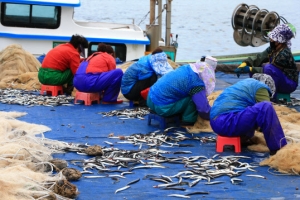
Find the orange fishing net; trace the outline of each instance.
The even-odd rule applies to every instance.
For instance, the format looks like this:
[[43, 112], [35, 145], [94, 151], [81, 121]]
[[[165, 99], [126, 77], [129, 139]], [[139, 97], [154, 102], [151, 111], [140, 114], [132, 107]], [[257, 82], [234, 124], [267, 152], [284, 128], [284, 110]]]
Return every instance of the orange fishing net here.
[[273, 156], [265, 160], [260, 163], [261, 166], [267, 165], [278, 170], [279, 172], [293, 174], [300, 175], [300, 147], [299, 143], [290, 143], [285, 146]]

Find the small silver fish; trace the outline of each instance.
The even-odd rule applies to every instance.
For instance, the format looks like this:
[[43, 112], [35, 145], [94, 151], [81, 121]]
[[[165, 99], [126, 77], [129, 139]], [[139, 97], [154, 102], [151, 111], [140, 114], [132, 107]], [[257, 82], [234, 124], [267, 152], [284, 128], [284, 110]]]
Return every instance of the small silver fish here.
[[186, 198], [190, 198], [190, 196], [183, 195], [177, 194], [171, 194], [167, 196], [173, 197]]
[[127, 189], [131, 187], [128, 185], [127, 186], [120, 188], [115, 191], [115, 194], [119, 192]]
[[253, 177], [265, 179], [267, 178], [265, 176], [257, 175], [245, 175], [249, 177]]
[[210, 182], [204, 183], [207, 185], [211, 185], [216, 184], [225, 183], [222, 181], [216, 181], [212, 182]]

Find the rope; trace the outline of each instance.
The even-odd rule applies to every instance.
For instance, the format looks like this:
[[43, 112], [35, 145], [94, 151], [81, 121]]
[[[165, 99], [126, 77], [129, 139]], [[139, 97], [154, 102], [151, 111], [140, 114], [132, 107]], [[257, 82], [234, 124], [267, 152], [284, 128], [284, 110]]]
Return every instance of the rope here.
[[148, 11], [148, 13], [143, 17], [138, 25], [139, 27], [141, 23], [145, 20], [148, 15], [149, 15], [150, 11]]
[[270, 167], [268, 169], [268, 173], [273, 174], [271, 175], [282, 176], [286, 176], [299, 175], [298, 173], [294, 172], [294, 170], [292, 169], [295, 174], [286, 173], [286, 174], [281, 173], [277, 171], [274, 171], [279, 173], [276, 173], [269, 171], [274, 168]]

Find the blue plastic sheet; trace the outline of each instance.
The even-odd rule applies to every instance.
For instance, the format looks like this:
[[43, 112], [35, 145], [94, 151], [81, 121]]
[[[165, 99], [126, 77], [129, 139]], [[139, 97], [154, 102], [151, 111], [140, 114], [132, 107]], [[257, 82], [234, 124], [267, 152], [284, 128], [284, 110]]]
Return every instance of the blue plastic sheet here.
[[[224, 183], [215, 185], [204, 185], [205, 181], [201, 181], [194, 187], [180, 186], [186, 188], [186, 191], [181, 191], [163, 190], [152, 187], [160, 183], [150, 180], [143, 180], [143, 177], [148, 174], [161, 175], [174, 175], [181, 171], [186, 169], [183, 164], [162, 164], [169, 168], [161, 169], [145, 169], [133, 170], [134, 174], [125, 175], [126, 179], [122, 179], [116, 184], [112, 179], [108, 178], [87, 179], [83, 177], [77, 181], [71, 182], [78, 187], [79, 191], [78, 200], [101, 199], [123, 199], [173, 199], [176, 197], [168, 197], [169, 194], [184, 194], [197, 191], [209, 191], [209, 195], [195, 195], [190, 197], [193, 199], [295, 199], [300, 198], [300, 180], [298, 176], [277, 176], [269, 173], [269, 167], [259, 167], [254, 169], [258, 172], [247, 171], [237, 178], [244, 180], [239, 185], [233, 185], [230, 181], [230, 177], [224, 176], [214, 179], [217, 181], [224, 181]], [[73, 143], [80, 143], [92, 145], [108, 146], [104, 141], [114, 142], [114, 147], [121, 149], [136, 150], [140, 147], [129, 144], [117, 144], [118, 139], [109, 139], [108, 135], [113, 132], [115, 136], [121, 135], [126, 136], [136, 133], [140, 133], [145, 134], [159, 129], [159, 124], [154, 122], [149, 127], [147, 124], [147, 115], [144, 120], [137, 119], [121, 120], [116, 117], [104, 117], [98, 112], [106, 112], [108, 111], [129, 108], [129, 102], [124, 102], [123, 104], [115, 105], [108, 105], [94, 104], [90, 106], [81, 105], [52, 107], [40, 106], [29, 107], [6, 104], [0, 104], [0, 111], [12, 111], [27, 112], [28, 114], [18, 119], [26, 122], [45, 125], [53, 129], [44, 135], [48, 138]], [[171, 157], [184, 156], [201, 155], [211, 157], [216, 154], [214, 142], [203, 143], [192, 140], [187, 140], [182, 142], [184, 144], [191, 144], [195, 146], [191, 147], [161, 147], [161, 149], [168, 151], [192, 151], [192, 154], [174, 154], [166, 155]], [[221, 90], [238, 81], [248, 76], [243, 76], [238, 79], [234, 74], [217, 73], [217, 83], [216, 90]], [[243, 148], [239, 155], [248, 156], [252, 158], [240, 160], [251, 164], [258, 163], [268, 157], [269, 153], [256, 153]], [[73, 152], [61, 154], [55, 154], [54, 157], [67, 160], [70, 167], [76, 168], [82, 170], [79, 166], [73, 165], [70, 161], [90, 158], [90, 156], [79, 155]], [[134, 184], [130, 188], [119, 193], [115, 194], [115, 190], [119, 189], [137, 178], [141, 178], [139, 182]], [[232, 149], [226, 149], [221, 155], [236, 155]], [[265, 176], [266, 179], [245, 176], [249, 174], [257, 174]], [[212, 133], [199, 133], [198, 137], [209, 136], [216, 136]], [[103, 175], [94, 170], [94, 175]], [[294, 93], [299, 96], [299, 90]], [[186, 131], [182, 128], [178, 129], [182, 131]], [[142, 148], [147, 148], [145, 144]], [[174, 177], [174, 181], [178, 180]]]

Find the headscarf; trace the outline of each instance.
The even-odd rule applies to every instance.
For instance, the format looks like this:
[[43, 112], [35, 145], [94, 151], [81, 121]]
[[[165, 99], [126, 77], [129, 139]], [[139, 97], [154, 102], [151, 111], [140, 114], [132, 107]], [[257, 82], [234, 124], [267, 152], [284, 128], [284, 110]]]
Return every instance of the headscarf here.
[[203, 81], [205, 85], [206, 93], [207, 96], [211, 94], [213, 91], [215, 87], [215, 81], [216, 83], [215, 75], [215, 71], [217, 64], [217, 59], [216, 59], [212, 57], [208, 56], [205, 58], [205, 62], [197, 61], [196, 63], [190, 64], [191, 69], [196, 73], [199, 75], [199, 76]]
[[269, 87], [272, 94], [271, 98], [273, 97], [276, 91], [276, 88], [275, 83], [271, 76], [270, 76], [266, 74], [254, 73], [256, 74], [253, 74], [252, 78], [257, 80], [265, 84]]
[[153, 55], [151, 55], [149, 60], [152, 67], [155, 72], [158, 76], [162, 76], [167, 73], [171, 71], [173, 71], [173, 69], [169, 63], [168, 62], [167, 56], [165, 52], [160, 52], [162, 53], [157, 53]]
[[295, 37], [295, 32], [294, 34], [291, 28], [290, 29], [291, 24], [281, 24], [277, 26], [272, 30], [272, 31], [268, 33], [268, 37], [274, 41], [278, 42], [279, 43], [287, 43], [288, 48], [291, 48], [291, 41], [290, 41], [292, 37]]

